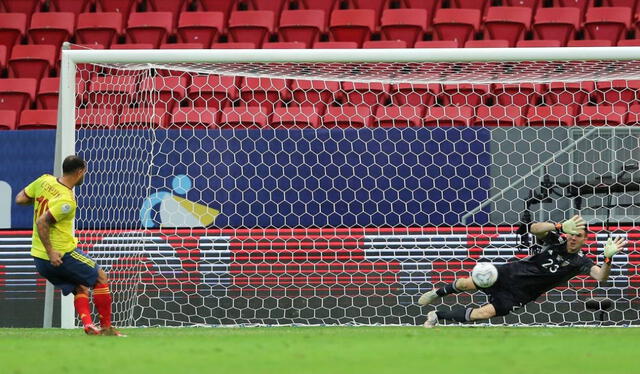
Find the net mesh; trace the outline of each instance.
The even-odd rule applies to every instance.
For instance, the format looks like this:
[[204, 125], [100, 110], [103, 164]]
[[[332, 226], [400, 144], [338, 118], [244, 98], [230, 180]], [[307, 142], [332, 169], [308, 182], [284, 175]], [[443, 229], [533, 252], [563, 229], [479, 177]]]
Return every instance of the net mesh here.
[[[522, 228], [532, 221], [561, 221], [579, 213], [594, 225], [584, 250], [597, 262], [609, 229], [631, 241], [627, 251], [616, 256], [609, 283], [601, 284], [581, 275], [509, 316], [490, 321], [499, 324], [636, 324], [638, 320], [637, 223], [640, 214], [638, 158], [638, 61], [546, 62], [426, 63], [353, 63], [143, 64], [79, 65], [76, 90], [76, 151], [88, 161], [89, 172], [78, 192], [79, 211], [76, 225], [81, 244], [109, 272], [114, 296], [114, 322], [120, 325], [321, 324], [420, 324], [429, 309], [415, 305], [420, 293], [467, 275], [477, 261], [507, 262], [526, 257], [534, 243]], [[443, 304], [483, 305], [488, 297], [479, 292], [443, 298]]]

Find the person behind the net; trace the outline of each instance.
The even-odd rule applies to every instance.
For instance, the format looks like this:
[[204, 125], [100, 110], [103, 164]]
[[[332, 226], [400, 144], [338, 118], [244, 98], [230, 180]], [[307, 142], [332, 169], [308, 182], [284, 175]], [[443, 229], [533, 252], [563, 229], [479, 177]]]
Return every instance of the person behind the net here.
[[[65, 158], [62, 166], [63, 174], [60, 178], [47, 174], [42, 175], [19, 192], [15, 200], [18, 205], [34, 205], [34, 218], [31, 254], [38, 272], [66, 295], [73, 293], [75, 309], [82, 322], [86, 334], [93, 335], [102, 335], [125, 336], [111, 326], [112, 301], [107, 275], [92, 258], [77, 248], [77, 240], [73, 234], [73, 222], [77, 206], [72, 188], [82, 184], [87, 168], [86, 162], [81, 158], [73, 155]], [[92, 321], [89, 299], [89, 289], [93, 287], [93, 301], [99, 315], [100, 329]]]
[[497, 266], [498, 276], [496, 283], [489, 287], [483, 289], [476, 286], [471, 277], [457, 279], [441, 288], [428, 291], [419, 297], [418, 304], [424, 307], [447, 295], [481, 289], [489, 296], [489, 303], [477, 308], [454, 307], [450, 310], [444, 308], [429, 312], [424, 327], [435, 327], [440, 319], [458, 322], [468, 322], [489, 319], [496, 316], [503, 316], [522, 307], [557, 286], [564, 284], [569, 280], [579, 274], [586, 274], [601, 282], [606, 281], [610, 275], [612, 257], [623, 249], [627, 241], [620, 237], [614, 239], [609, 238], [604, 248], [604, 262], [602, 266], [595, 265], [591, 259], [587, 258], [582, 250], [587, 234], [586, 222], [578, 215], [560, 224], [545, 222], [532, 223], [529, 231], [534, 234], [543, 247], [536, 253], [520, 260]]

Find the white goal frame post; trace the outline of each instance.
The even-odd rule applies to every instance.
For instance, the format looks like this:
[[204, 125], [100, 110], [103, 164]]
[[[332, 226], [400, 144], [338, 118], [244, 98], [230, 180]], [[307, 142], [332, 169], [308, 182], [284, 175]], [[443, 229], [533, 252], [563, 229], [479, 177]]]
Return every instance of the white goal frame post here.
[[[278, 50], [256, 49], [246, 50], [238, 49], [216, 50], [206, 49], [186, 50], [71, 50], [67, 42], [63, 45], [60, 76], [60, 89], [58, 109], [58, 124], [56, 134], [56, 148], [54, 172], [61, 173], [61, 161], [67, 156], [75, 153], [76, 87], [77, 64], [146, 64], [150, 67], [167, 64], [212, 63], [346, 63], [354, 64], [363, 63], [413, 63], [518, 62], [527, 61], [534, 62], [599, 61], [640, 61], [640, 47], [570, 47], [548, 48], [495, 48], [423, 49], [419, 48], [397, 49], [294, 49]], [[73, 295], [61, 297], [61, 328], [71, 328], [75, 326]], [[53, 312], [53, 287], [48, 283], [45, 300], [44, 327], [51, 327]], [[375, 77], [367, 81], [385, 81]], [[465, 83], [487, 83], [475, 80]], [[305, 76], [306, 80], [313, 76]]]

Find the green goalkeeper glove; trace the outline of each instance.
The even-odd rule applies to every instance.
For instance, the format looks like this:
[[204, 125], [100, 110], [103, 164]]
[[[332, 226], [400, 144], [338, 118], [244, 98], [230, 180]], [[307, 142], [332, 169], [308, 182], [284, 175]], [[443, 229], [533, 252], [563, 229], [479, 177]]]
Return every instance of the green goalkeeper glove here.
[[561, 224], [561, 228], [562, 232], [573, 235], [576, 235], [580, 233], [580, 231], [584, 230], [586, 226], [586, 223], [580, 216], [576, 215], [570, 219], [565, 221]]
[[608, 239], [604, 247], [604, 254], [605, 258], [611, 259], [615, 255], [622, 250], [627, 243], [627, 241], [620, 237], [614, 238], [616, 239], [610, 238]]

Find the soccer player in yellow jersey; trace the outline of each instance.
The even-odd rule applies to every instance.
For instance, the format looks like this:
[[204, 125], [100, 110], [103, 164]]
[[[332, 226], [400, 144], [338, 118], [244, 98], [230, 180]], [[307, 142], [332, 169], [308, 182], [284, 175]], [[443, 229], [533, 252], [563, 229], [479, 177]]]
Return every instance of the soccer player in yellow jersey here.
[[[78, 156], [68, 156], [63, 163], [63, 176], [58, 178], [45, 174], [38, 178], [22, 190], [16, 197], [16, 203], [23, 205], [34, 205], [34, 218], [31, 253], [38, 272], [55, 286], [61, 289], [64, 295], [75, 294], [74, 306], [83, 324], [85, 333], [92, 335], [105, 335], [124, 336], [111, 326], [111, 297], [106, 273], [101, 269], [92, 258], [77, 248], [77, 240], [73, 234], [73, 221], [76, 209], [76, 203], [72, 187], [82, 184], [87, 169], [86, 162]], [[93, 300], [99, 315], [100, 329], [93, 324], [89, 302], [89, 288], [93, 288]]]

